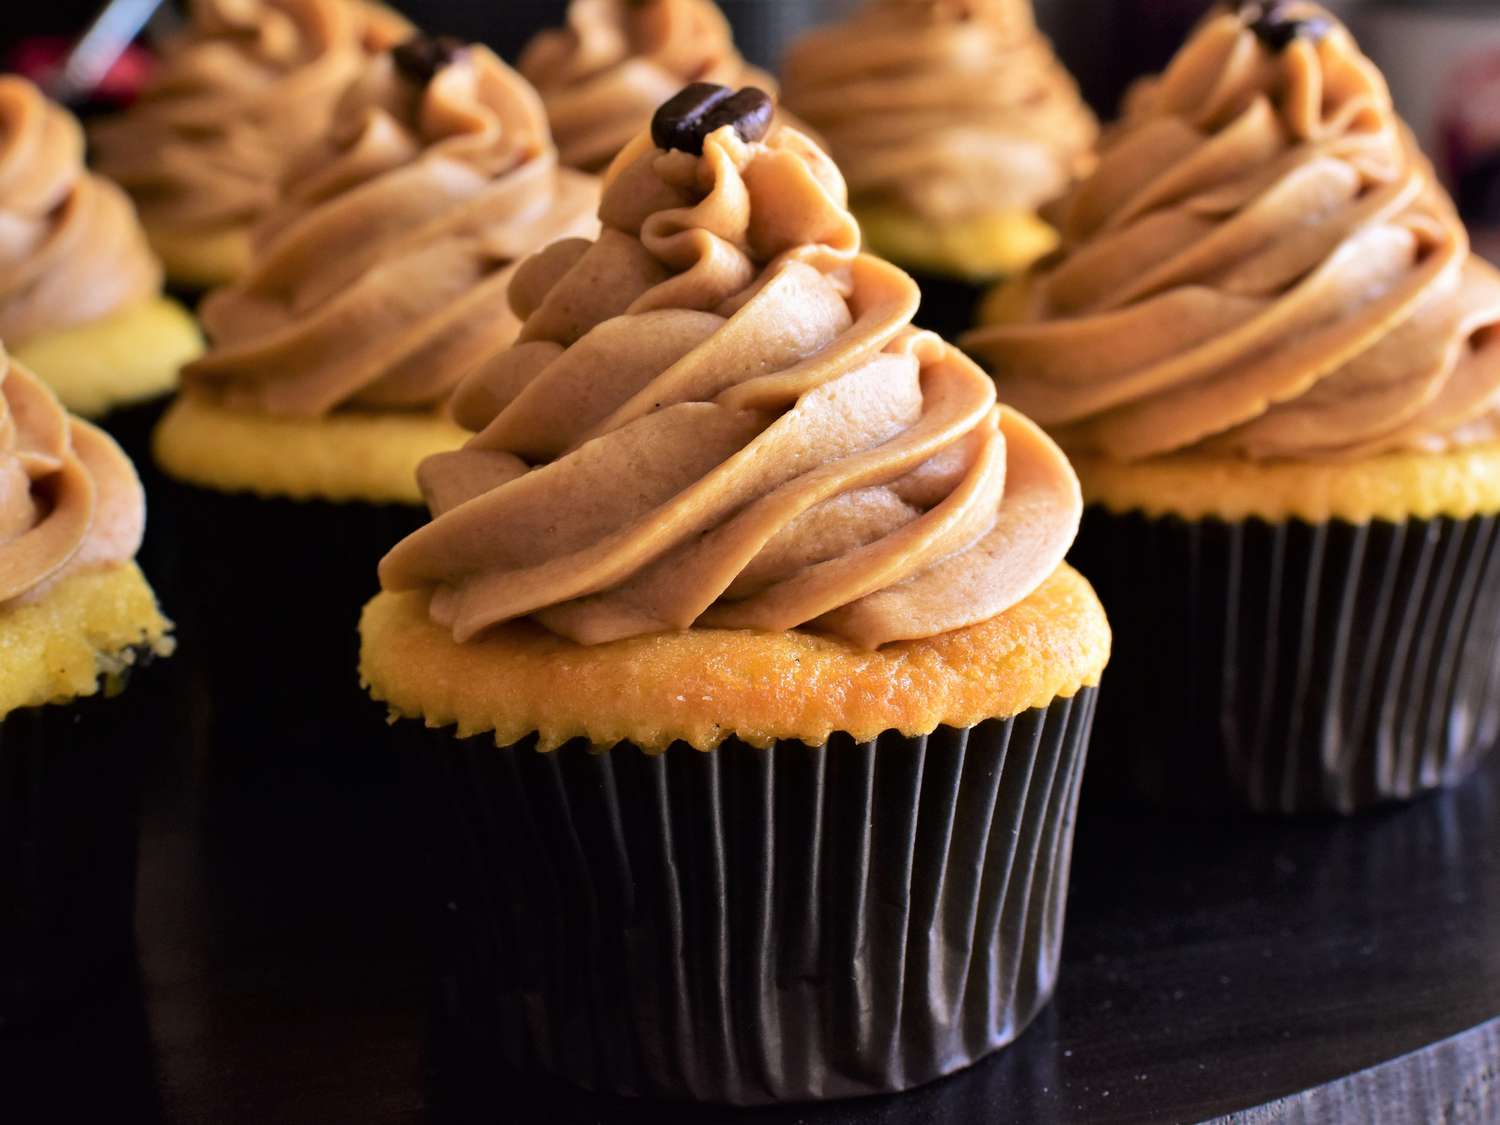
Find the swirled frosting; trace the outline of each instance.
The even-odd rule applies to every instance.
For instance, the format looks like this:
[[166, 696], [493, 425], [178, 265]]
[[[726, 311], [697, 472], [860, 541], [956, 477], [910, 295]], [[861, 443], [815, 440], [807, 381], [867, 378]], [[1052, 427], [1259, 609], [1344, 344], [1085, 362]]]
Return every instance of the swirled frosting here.
[[417, 408], [439, 406], [469, 367], [509, 344], [519, 327], [505, 296], [517, 260], [552, 239], [596, 231], [597, 183], [592, 177], [559, 168], [540, 101], [524, 81], [482, 46], [460, 50], [425, 83], [403, 73], [390, 54], [375, 60], [344, 98], [326, 137], [294, 164], [283, 187], [284, 198], [260, 228], [258, 255], [247, 277], [209, 296], [200, 312], [213, 349], [183, 372], [185, 383], [234, 407], [281, 415], [318, 416], [340, 407]]
[[86, 324], [157, 294], [162, 277], [128, 198], [116, 186], [88, 172], [83, 164], [84, 140], [79, 124], [68, 112], [45, 98], [35, 86], [20, 77], [0, 76], [0, 339], [19, 345], [40, 332]]
[[855, 202], [869, 200], [897, 205], [933, 220], [953, 221], [990, 211], [1034, 209], [1060, 195], [1086, 163], [1098, 130], [1073, 81], [1036, 28], [1028, 0], [870, 0], [848, 20], [814, 30], [792, 46], [783, 69], [786, 106], [820, 133], [846, 176]]
[[1314, 4], [1289, 4], [1280, 15], [1307, 18], [1318, 31], [1280, 46], [1255, 34], [1250, 24], [1260, 6], [1214, 16], [1201, 26], [1164, 75], [1134, 92], [1123, 123], [1106, 144], [1097, 172], [1072, 193], [1062, 210], [1066, 252], [1010, 295], [1016, 322], [976, 329], [964, 345], [992, 366], [1003, 394], [1041, 421], [1070, 449], [1130, 460], [1182, 450], [1265, 459], [1369, 456], [1397, 449], [1438, 450], [1494, 437], [1500, 374], [1500, 274], [1471, 255], [1465, 230], [1393, 110], [1387, 87], [1345, 29]]
[[193, 232], [251, 228], [277, 200], [277, 185], [289, 157], [324, 133], [339, 95], [360, 72], [370, 54], [386, 49], [409, 33], [407, 24], [390, 9], [356, 0], [192, 0], [189, 29], [165, 47], [159, 71], [138, 101], [126, 112], [91, 129], [96, 165], [131, 192], [148, 227]]
[[584, 645], [695, 626], [825, 632], [862, 647], [931, 636], [993, 617], [1026, 597], [1058, 567], [1074, 536], [1081, 508], [1078, 482], [1058, 449], [1024, 417], [998, 406], [993, 383], [958, 350], [909, 324], [920, 298], [916, 284], [898, 268], [858, 252], [860, 239], [837, 168], [805, 136], [785, 126], [750, 144], [725, 125], [707, 136], [701, 156], [657, 149], [644, 134], [612, 165], [602, 204], [600, 238], [559, 242], [527, 261], [515, 279], [511, 298], [525, 322], [516, 345], [471, 375], [454, 399], [459, 421], [479, 431], [465, 448], [425, 461], [420, 476], [434, 519], [391, 551], [379, 569], [386, 589], [431, 589], [431, 615], [461, 642], [500, 622], [525, 617]]
[[517, 68], [541, 92], [564, 165], [599, 172], [647, 125], [656, 107], [691, 82], [706, 82], [730, 86], [752, 85], [774, 94], [776, 87], [770, 76], [749, 66], [735, 48], [729, 23], [711, 0], [570, 0], [564, 27], [541, 32], [524, 50]]
[[83, 568], [127, 561], [133, 558], [141, 542], [145, 516], [145, 497], [132, 465], [111, 439], [89, 424], [69, 415], [50, 391], [0, 350], [0, 606], [43, 591], [53, 580]]

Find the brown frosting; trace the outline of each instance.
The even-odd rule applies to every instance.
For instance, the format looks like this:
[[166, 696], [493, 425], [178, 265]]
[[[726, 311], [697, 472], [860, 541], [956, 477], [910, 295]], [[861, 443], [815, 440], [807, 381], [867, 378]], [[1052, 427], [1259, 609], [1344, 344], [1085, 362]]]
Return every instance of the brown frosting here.
[[19, 345], [40, 332], [88, 323], [157, 294], [161, 283], [160, 269], [149, 248], [128, 198], [118, 188], [84, 169], [84, 140], [79, 124], [66, 110], [46, 99], [34, 85], [16, 76], [0, 76], [0, 339]]
[[390, 9], [356, 0], [192, 0], [190, 27], [165, 47], [157, 75], [130, 111], [91, 128], [96, 165], [132, 193], [148, 227], [205, 232], [250, 227], [276, 202], [278, 183], [289, 157], [324, 133], [338, 98], [372, 54], [386, 49], [409, 33], [409, 26]]
[[749, 66], [735, 48], [729, 23], [711, 0], [570, 0], [564, 27], [539, 33], [523, 52], [517, 68], [542, 94], [564, 165], [599, 172], [647, 125], [656, 107], [691, 82], [755, 86], [774, 94], [777, 87], [769, 75]]
[[200, 312], [213, 349], [183, 372], [186, 384], [236, 407], [283, 415], [318, 416], [340, 407], [417, 408], [441, 405], [467, 369], [510, 343], [519, 327], [505, 297], [517, 260], [552, 239], [596, 231], [597, 180], [558, 167], [540, 101], [524, 81], [482, 46], [458, 51], [425, 84], [400, 69], [391, 54], [376, 60], [344, 97], [327, 136], [296, 162], [283, 186], [284, 198], [258, 231], [258, 257], [245, 278], [209, 296]]
[[1268, 37], [1251, 28], [1261, 5], [1207, 19], [1163, 76], [1134, 91], [1123, 122], [1106, 143], [1097, 172], [1073, 192], [1061, 209], [1066, 250], [1026, 285], [1017, 323], [981, 328], [966, 337], [965, 346], [992, 365], [1003, 394], [1048, 426], [1068, 448], [1132, 460], [1182, 450], [1263, 458], [1355, 457], [1399, 449], [1438, 450], [1495, 437], [1495, 402], [1500, 376], [1500, 274], [1471, 255], [1465, 230], [1396, 116], [1384, 81], [1344, 28], [1316, 4], [1279, 5], [1281, 18], [1305, 18], [1305, 34]]
[[144, 529], [145, 497], [132, 465], [109, 436], [70, 414], [33, 374], [11, 361], [0, 349], [0, 606], [43, 592], [53, 580], [83, 568], [129, 561], [138, 550]]
[[993, 383], [961, 352], [909, 324], [920, 300], [916, 283], [892, 265], [858, 252], [860, 239], [837, 168], [803, 135], [787, 127], [747, 143], [727, 124], [707, 136], [701, 156], [657, 149], [643, 134], [612, 165], [601, 208], [601, 237], [561, 242], [530, 259], [516, 276], [511, 299], [525, 323], [517, 345], [471, 375], [454, 399], [459, 421], [479, 431], [463, 450], [429, 459], [419, 472], [434, 520], [393, 549], [379, 569], [387, 590], [430, 589], [432, 616], [461, 642], [500, 622], [525, 617], [585, 645], [692, 626], [823, 631], [864, 647], [935, 635], [993, 617], [1022, 600], [1057, 569], [1074, 536], [1082, 507], [1077, 480], [1059, 450], [1023, 416], [997, 406]]
[[941, 222], [998, 210], [1033, 210], [1061, 194], [1087, 161], [1098, 130], [1073, 81], [1036, 28], [1028, 0], [870, 0], [848, 20], [812, 31], [793, 45], [784, 64], [785, 104], [822, 135], [847, 178], [854, 200], [890, 203]]

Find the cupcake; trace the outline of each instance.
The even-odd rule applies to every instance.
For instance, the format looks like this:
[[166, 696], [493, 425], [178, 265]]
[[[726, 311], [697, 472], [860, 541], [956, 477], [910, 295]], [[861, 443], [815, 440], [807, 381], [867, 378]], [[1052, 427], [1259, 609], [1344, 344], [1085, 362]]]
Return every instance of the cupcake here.
[[0, 336], [18, 359], [42, 378], [72, 412], [103, 421], [126, 442], [145, 433], [158, 401], [176, 386], [178, 367], [201, 351], [201, 339], [189, 313], [161, 294], [161, 268], [149, 248], [129, 199], [113, 184], [88, 172], [83, 163], [83, 134], [77, 121], [24, 78], [0, 75], [0, 220], [6, 235], [0, 242]]
[[1003, 397], [1038, 418], [1073, 456], [1090, 506], [1073, 560], [1095, 581], [1118, 629], [1121, 659], [1101, 715], [1100, 786], [1196, 809], [1232, 803], [1273, 812], [1352, 811], [1458, 782], [1500, 735], [1500, 694], [1493, 656], [1500, 637], [1500, 411], [1500, 274], [1471, 254], [1465, 231], [1392, 108], [1386, 86], [1344, 27], [1316, 4], [1247, 5], [1208, 17], [1164, 74], [1136, 90], [1094, 173], [1063, 205], [1065, 248], [1053, 262], [1005, 290], [964, 345], [993, 368]]
[[712, 0], [571, 0], [567, 7], [565, 27], [540, 32], [522, 53], [517, 69], [541, 92], [563, 164], [586, 171], [602, 172], [615, 156], [647, 127], [656, 108], [690, 82], [748, 85], [775, 92], [772, 78], [746, 64], [734, 45], [730, 25]]
[[1097, 128], [1074, 83], [1036, 27], [1028, 0], [868, 0], [850, 19], [813, 31], [794, 44], [784, 63], [785, 104], [821, 134], [848, 180], [852, 202], [870, 250], [918, 273], [926, 300], [918, 320], [953, 334], [971, 325], [979, 285], [1024, 269], [1056, 245], [1057, 235], [1038, 210], [1064, 192], [1088, 163]]
[[191, 0], [188, 29], [165, 45], [159, 70], [139, 100], [125, 113], [97, 124], [91, 131], [96, 165], [123, 185], [136, 200], [152, 244], [175, 286], [197, 292], [236, 279], [251, 264], [251, 231], [277, 201], [277, 187], [289, 157], [325, 133], [336, 102], [372, 54], [388, 49], [410, 32], [405, 20], [384, 6], [359, 0]]
[[0, 352], [0, 575], [0, 1010], [0, 1030], [66, 1013], [68, 1001], [122, 964], [132, 945], [138, 783], [147, 740], [131, 725], [137, 708], [119, 697], [135, 669], [173, 650], [169, 627], [134, 559], [144, 528], [144, 494], [128, 459], [105, 433], [70, 415], [36, 377]]
[[[286, 702], [318, 709], [329, 690], [344, 689], [358, 703], [350, 668], [358, 606], [374, 588], [373, 563], [394, 539], [419, 525], [423, 515], [414, 469], [428, 455], [458, 447], [468, 434], [450, 418], [447, 402], [463, 374], [508, 347], [519, 327], [505, 296], [519, 258], [549, 241], [597, 231], [598, 182], [558, 166], [540, 101], [523, 80], [484, 48], [416, 36], [374, 61], [343, 98], [326, 136], [293, 162], [278, 205], [262, 222], [255, 261], [241, 281], [210, 294], [199, 309], [211, 349], [183, 372], [184, 389], [154, 434], [157, 462], [180, 486], [170, 497], [183, 524], [183, 636], [215, 655], [204, 663], [213, 681], [235, 684], [258, 714], [265, 668], [288, 661], [287, 614], [305, 615]], [[234, 693], [216, 685], [221, 703]]]
[[762, 92], [698, 85], [668, 102], [608, 172], [598, 240], [557, 243], [522, 265], [510, 294], [524, 325], [516, 345], [464, 383], [478, 431], [463, 449], [429, 459], [419, 474], [433, 519], [387, 554], [362, 621], [361, 678], [394, 718], [401, 760], [433, 809], [449, 1020], [486, 1056], [545, 1069], [597, 1091], [738, 1103], [825, 1098], [903, 1089], [960, 1068], [1013, 1040], [1048, 999], [1057, 973], [1074, 809], [1109, 628], [1089, 586], [1063, 563], [1083, 504], [1062, 453], [1024, 417], [998, 405], [991, 380], [952, 346], [909, 325], [920, 293], [900, 269], [864, 254], [836, 166], [799, 131], [767, 128], [773, 107]]

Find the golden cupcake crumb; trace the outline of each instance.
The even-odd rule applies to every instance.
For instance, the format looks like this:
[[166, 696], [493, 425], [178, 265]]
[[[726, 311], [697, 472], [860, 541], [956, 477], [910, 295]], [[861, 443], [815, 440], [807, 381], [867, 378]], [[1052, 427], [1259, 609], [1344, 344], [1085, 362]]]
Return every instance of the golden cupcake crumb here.
[[1298, 519], [1314, 523], [1337, 519], [1354, 523], [1447, 517], [1458, 519], [1500, 513], [1500, 444], [1483, 444], [1441, 453], [1401, 452], [1347, 462], [1274, 461], [1262, 462], [1194, 454], [1173, 455], [1128, 464], [1088, 455], [1073, 457], [1087, 503], [1100, 505], [1117, 514], [1138, 511], [1152, 518], [1173, 515], [1189, 520], [1216, 518], [1229, 522], [1258, 518], [1271, 522]]
[[134, 562], [70, 575], [31, 601], [0, 610], [0, 717], [17, 709], [63, 702], [93, 694], [127, 669], [137, 658], [136, 648], [144, 647], [161, 656], [169, 655], [175, 646], [169, 621], [161, 614], [150, 586]]
[[952, 221], [940, 221], [890, 206], [867, 206], [854, 208], [869, 250], [907, 268], [983, 283], [1024, 270], [1057, 247], [1057, 231], [1032, 212], [1019, 210], [995, 212]]
[[168, 276], [174, 284], [191, 289], [209, 289], [234, 282], [248, 270], [252, 257], [252, 239], [248, 227], [236, 227], [214, 232], [194, 232], [169, 229], [147, 223], [146, 232], [149, 243], [162, 262]]
[[100, 418], [116, 407], [144, 401], [169, 393], [177, 386], [179, 368], [202, 353], [203, 341], [193, 316], [176, 301], [160, 296], [135, 304], [92, 323], [41, 334], [10, 350], [13, 357], [41, 377], [70, 411], [88, 418]]
[[423, 719], [430, 728], [456, 725], [459, 738], [493, 731], [497, 745], [509, 745], [535, 732], [544, 751], [581, 737], [603, 747], [626, 741], [656, 752], [679, 740], [706, 751], [732, 735], [757, 747], [788, 739], [818, 745], [840, 730], [863, 742], [891, 729], [913, 738], [947, 725], [959, 728], [1020, 713], [1097, 684], [1109, 656], [1110, 632], [1102, 608], [1086, 580], [1064, 565], [1031, 596], [996, 618], [929, 639], [896, 643], [873, 652], [807, 633], [700, 629], [643, 636], [596, 646], [578, 646], [525, 621], [507, 623], [462, 646], [429, 618], [425, 593], [382, 593], [367, 604], [362, 616], [361, 679], [376, 700], [388, 704], [393, 717]]
[[263, 496], [295, 499], [419, 504], [423, 501], [415, 479], [416, 466], [429, 455], [456, 449], [471, 435], [437, 412], [341, 412], [322, 418], [290, 418], [230, 410], [194, 395], [183, 395], [171, 406], [155, 433], [152, 444], [157, 462], [172, 476], [195, 485], [226, 492], [248, 492]]

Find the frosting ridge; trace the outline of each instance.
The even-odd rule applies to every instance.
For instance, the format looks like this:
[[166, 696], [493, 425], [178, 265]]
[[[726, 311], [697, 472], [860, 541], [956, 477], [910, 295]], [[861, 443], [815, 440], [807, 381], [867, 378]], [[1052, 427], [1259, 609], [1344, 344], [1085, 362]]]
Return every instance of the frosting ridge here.
[[563, 27], [539, 33], [524, 50], [517, 68], [541, 92], [564, 165], [599, 172], [645, 127], [656, 107], [690, 82], [756, 86], [774, 95], [776, 87], [770, 76], [746, 63], [735, 47], [729, 23], [711, 0], [570, 0]]
[[1439, 451], [1496, 436], [1496, 397], [1500, 381], [1500, 273], [1471, 254], [1464, 226], [1392, 106], [1385, 82], [1342, 25], [1315, 3], [1279, 4], [1277, 25], [1266, 32], [1262, 4], [1208, 18], [1163, 75], [1133, 90], [1123, 121], [1105, 142], [1098, 167], [1059, 207], [1064, 251], [1005, 295], [1006, 320], [971, 331], [963, 344], [992, 367], [1003, 394], [1036, 417], [1070, 449], [1132, 460], [1186, 450], [1259, 459], [1369, 456], [1397, 450]]
[[392, 10], [360, 0], [192, 0], [188, 29], [164, 48], [159, 71], [139, 100], [128, 111], [91, 128], [97, 166], [131, 192], [148, 227], [205, 232], [251, 227], [275, 202], [277, 185], [289, 156], [320, 136], [343, 89], [358, 75], [369, 55], [390, 47], [408, 33], [408, 24]]
[[786, 105], [822, 135], [847, 178], [854, 199], [896, 205], [933, 220], [954, 221], [999, 210], [1034, 210], [1059, 195], [1085, 166], [1098, 129], [1072, 80], [1037, 29], [1027, 0], [871, 0], [846, 20], [813, 30], [794, 44], [783, 66]]
[[41, 593], [56, 579], [85, 568], [127, 561], [135, 556], [144, 530], [145, 498], [134, 468], [115, 443], [101, 431], [66, 412], [56, 398], [37, 378], [0, 352], [0, 606]]
[[515, 346], [475, 370], [453, 399], [457, 420], [479, 432], [462, 450], [429, 458], [418, 473], [434, 520], [390, 551], [379, 571], [387, 590], [429, 589], [431, 616], [462, 642], [501, 622], [524, 617], [584, 645], [690, 627], [817, 630], [866, 648], [938, 634], [993, 617], [1026, 597], [1055, 571], [1072, 541], [1082, 508], [1077, 481], [1059, 450], [1024, 417], [997, 405], [994, 385], [963, 353], [909, 324], [920, 298], [916, 284], [898, 268], [864, 254], [838, 169], [809, 139], [787, 126], [747, 143], [727, 124], [706, 136], [701, 155], [657, 149], [645, 133], [611, 167], [600, 211], [602, 235], [557, 243], [524, 263], [512, 284], [511, 301], [525, 321]]
[[85, 169], [83, 133], [76, 119], [23, 78], [0, 75], [0, 338], [16, 346], [41, 333], [91, 322], [156, 295], [162, 276], [127, 197], [117, 187]]
[[505, 292], [518, 259], [551, 239], [593, 232], [598, 189], [594, 179], [558, 167], [540, 101], [523, 80], [485, 48], [476, 46], [452, 52], [425, 83], [404, 72], [390, 53], [374, 61], [345, 95], [325, 136], [293, 162], [283, 186], [283, 199], [259, 227], [257, 257], [247, 275], [206, 299], [200, 312], [213, 350], [183, 371], [185, 384], [232, 407], [290, 416], [318, 416], [339, 408], [402, 409], [439, 407], [468, 368], [510, 341], [520, 324], [509, 311]]

